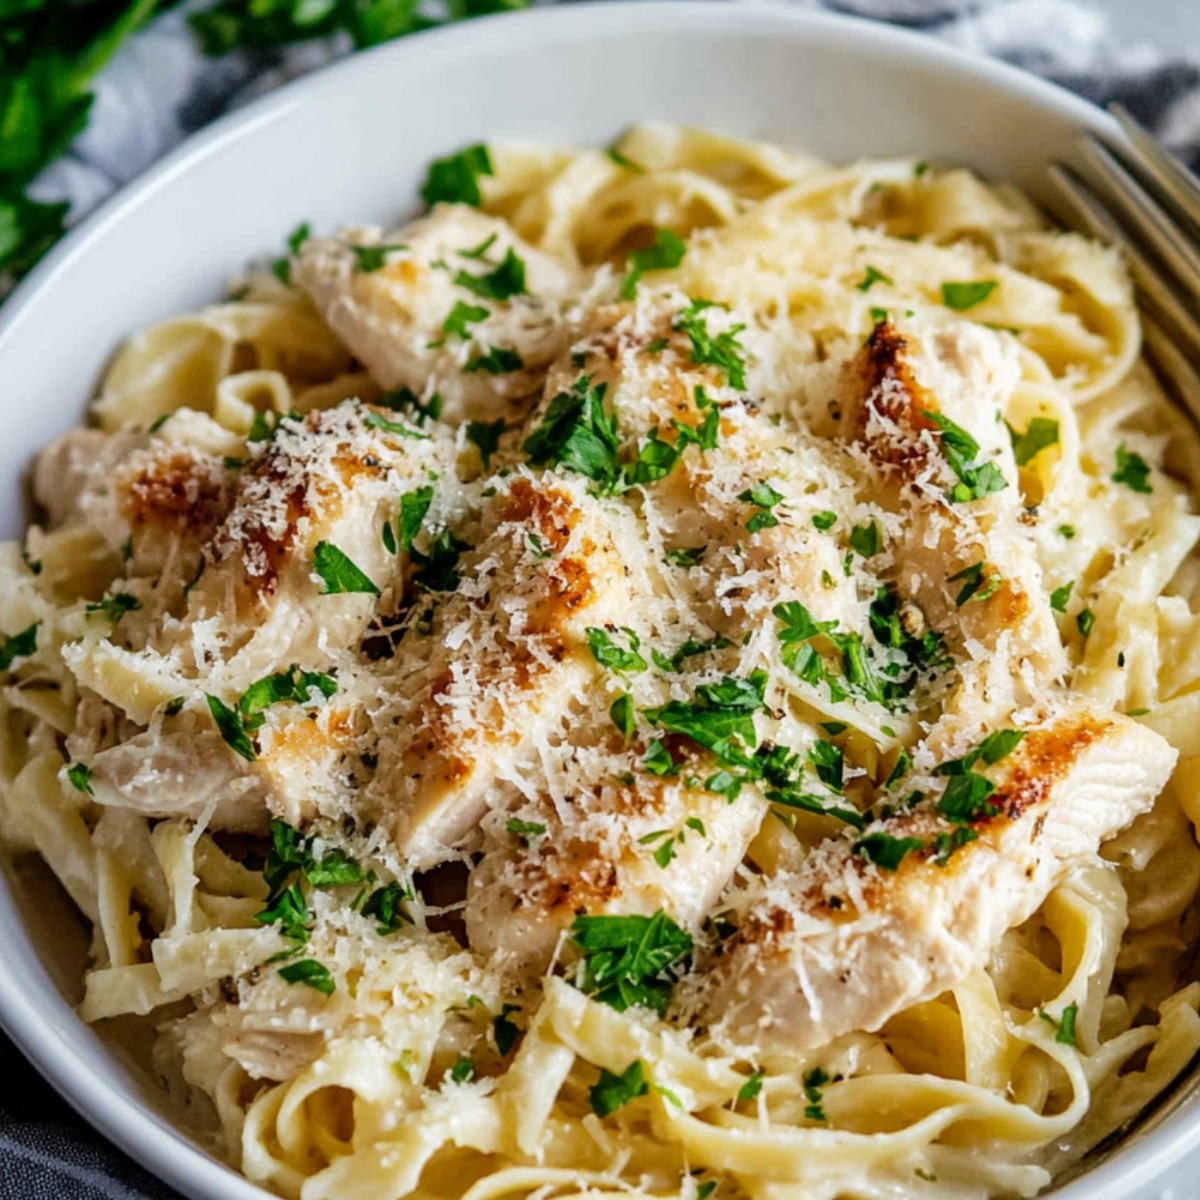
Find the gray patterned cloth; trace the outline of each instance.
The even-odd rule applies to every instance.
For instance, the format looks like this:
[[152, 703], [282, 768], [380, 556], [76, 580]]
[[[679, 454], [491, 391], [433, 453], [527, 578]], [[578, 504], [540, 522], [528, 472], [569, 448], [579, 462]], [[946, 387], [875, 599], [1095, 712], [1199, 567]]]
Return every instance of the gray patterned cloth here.
[[[1117, 0], [823, 0], [792, 0], [807, 7], [822, 7], [920, 30], [965, 49], [994, 55], [1055, 81], [1098, 103], [1119, 100], [1175, 150], [1200, 168], [1200, 15], [1190, 49], [1154, 45], [1155, 30], [1148, 21], [1142, 40], [1132, 44], [1118, 36], [1103, 10], [1115, 8]], [[256, 97], [350, 52], [349, 42], [337, 37], [279, 51], [237, 52], [221, 59], [204, 59], [188, 32], [185, 5], [163, 16], [124, 47], [99, 80], [91, 124], [64, 159], [47, 169], [34, 190], [44, 200], [71, 199], [74, 221], [197, 128]], [[85, 1126], [0, 1034], [0, 1200], [172, 1200], [175, 1194]], [[1155, 5], [1144, 0], [1125, 0], [1148, 18]], [[1157, 4], [1191, 8], [1198, 0], [1157, 0]]]

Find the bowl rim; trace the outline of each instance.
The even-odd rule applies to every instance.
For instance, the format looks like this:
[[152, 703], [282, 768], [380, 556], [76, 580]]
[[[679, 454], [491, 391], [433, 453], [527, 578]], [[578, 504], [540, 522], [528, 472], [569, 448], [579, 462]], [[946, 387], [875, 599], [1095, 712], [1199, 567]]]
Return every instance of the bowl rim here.
[[[1099, 108], [1059, 86], [996, 59], [940, 41], [924, 33], [845, 14], [794, 8], [783, 4], [731, 3], [727, 0], [595, 0], [589, 3], [539, 7], [434, 29], [355, 53], [295, 80], [222, 117], [183, 140], [138, 177], [118, 189], [78, 223], [10, 294], [0, 310], [0, 356], [7, 341], [20, 335], [25, 316], [40, 290], [71, 270], [75, 260], [142, 201], [255, 128], [294, 106], [314, 103], [342, 86], [363, 64], [387, 57], [398, 73], [414, 58], [436, 52], [467, 57], [500, 40], [512, 51], [511, 38], [561, 40], [593, 35], [601, 30], [624, 37], [681, 28], [712, 34], [734, 26], [802, 41], [810, 35], [840, 40], [944, 74], [970, 77], [988, 87], [1025, 100], [1085, 129], [1121, 139], [1116, 122]], [[180, 1125], [172, 1126], [130, 1096], [113, 1089], [80, 1063], [56, 1029], [54, 1017], [41, 1011], [20, 986], [18, 971], [0, 971], [0, 1026], [71, 1107], [106, 1138], [164, 1182], [195, 1200], [260, 1200], [270, 1194], [204, 1150]], [[1059, 1200], [1120, 1200], [1200, 1145], [1200, 1117], [1175, 1128], [1155, 1128], [1054, 1193]], [[0, 908], [11, 903], [10, 882], [0, 879]]]

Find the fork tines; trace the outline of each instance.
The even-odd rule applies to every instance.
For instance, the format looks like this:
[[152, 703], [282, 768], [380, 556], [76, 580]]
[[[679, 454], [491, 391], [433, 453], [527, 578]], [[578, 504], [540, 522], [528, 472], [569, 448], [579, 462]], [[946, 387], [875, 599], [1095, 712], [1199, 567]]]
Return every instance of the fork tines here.
[[[1166, 150], [1122, 107], [1115, 104], [1110, 109], [1128, 140], [1117, 144], [1088, 133], [1082, 136], [1083, 157], [1078, 172], [1058, 164], [1050, 168], [1050, 176], [1068, 203], [1076, 227], [1122, 248], [1140, 292], [1143, 306], [1156, 327], [1154, 337], [1147, 337], [1146, 349], [1168, 386], [1200, 422], [1200, 376], [1192, 364], [1200, 364], [1200, 180]], [[1164, 342], [1173, 343], [1181, 353], [1164, 352]]]

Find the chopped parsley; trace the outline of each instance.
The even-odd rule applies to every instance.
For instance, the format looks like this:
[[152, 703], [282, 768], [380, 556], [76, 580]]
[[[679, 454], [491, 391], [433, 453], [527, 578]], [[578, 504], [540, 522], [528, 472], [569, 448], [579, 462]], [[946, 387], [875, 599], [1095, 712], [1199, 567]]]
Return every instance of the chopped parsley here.
[[857, 285], [857, 290], [866, 293], [876, 282], [894, 286], [894, 280], [888, 275], [871, 265], [867, 265], [863, 280]]
[[365, 900], [360, 910], [363, 915], [375, 917], [378, 921], [376, 932], [380, 937], [395, 933], [406, 923], [412, 923], [401, 907], [401, 903], [414, 899], [414, 894], [411, 888], [395, 880], [374, 890]]
[[174, 717], [181, 711], [185, 702], [183, 696], [179, 696], [174, 698], [166, 704], [163, 711], [166, 718]]
[[665, 229], [655, 229], [653, 245], [632, 251], [628, 257], [629, 271], [622, 283], [620, 293], [622, 299], [631, 300], [635, 297], [638, 282], [645, 271], [672, 269], [679, 266], [686, 252], [686, 246], [682, 238], [672, 231]]
[[401, 496], [399, 514], [400, 545], [407, 552], [411, 552], [414, 540], [420, 532], [425, 517], [433, 501], [434, 489], [432, 485], [426, 485], [405, 493]]
[[711, 364], [725, 371], [730, 386], [740, 390], [746, 388], [745, 371], [745, 352], [735, 336], [744, 329], [745, 325], [735, 325], [728, 330], [715, 336], [710, 333], [702, 313], [707, 309], [715, 307], [712, 301], [694, 300], [687, 309], [678, 314], [673, 325], [675, 330], [685, 333], [691, 341], [693, 363], [699, 364]]
[[671, 753], [662, 741], [657, 739], [649, 743], [641, 765], [650, 773], [658, 777], [665, 777], [674, 775], [678, 773], [678, 767]]
[[290, 257], [298, 253], [302, 244], [311, 236], [311, 229], [309, 223], [305, 222], [295, 228], [286, 240], [288, 255], [274, 260], [271, 266], [272, 271], [278, 280], [286, 286], [291, 286]]
[[806, 1073], [803, 1079], [805, 1096], [808, 1103], [805, 1109], [805, 1114], [806, 1119], [826, 1122], [827, 1118], [822, 1106], [822, 1096], [821, 1089], [831, 1081], [830, 1076], [819, 1066]]
[[754, 505], [758, 510], [745, 522], [748, 532], [755, 533], [762, 529], [777, 526], [779, 521], [772, 510], [785, 498], [764, 479], [738, 495], [740, 501]]
[[491, 176], [494, 172], [487, 147], [483, 144], [475, 144], [457, 153], [432, 162], [420, 193], [423, 200], [430, 207], [439, 202], [462, 203], [478, 207], [482, 199], [478, 181], [480, 176]]
[[920, 839], [912, 837], [897, 838], [882, 831], [868, 834], [854, 843], [852, 851], [884, 870], [896, 871], [907, 854], [924, 848], [924, 844]]
[[331, 543], [323, 540], [318, 543], [314, 550], [313, 565], [324, 585], [320, 594], [360, 593], [378, 596], [381, 591], [372, 581], [346, 554]]
[[621, 1012], [634, 1005], [650, 1008], [661, 1016], [666, 1012], [672, 986], [667, 971], [692, 952], [693, 944], [690, 935], [661, 910], [650, 916], [578, 916], [570, 927], [571, 941], [583, 952], [582, 971], [576, 985], [599, 1001]]
[[506, 831], [515, 836], [526, 846], [530, 846], [533, 840], [545, 835], [547, 828], [545, 824], [534, 822], [529, 822], [516, 818], [509, 818], [506, 823]]
[[470, 420], [467, 424], [465, 434], [467, 442], [476, 446], [479, 451], [484, 468], [490, 468], [491, 455], [496, 451], [506, 427], [504, 417], [491, 422]]
[[612, 703], [609, 709], [609, 716], [615, 726], [627, 741], [632, 735], [635, 725], [635, 711], [632, 697], [627, 693], [622, 693]]
[[825, 532], [832, 528], [837, 519], [837, 515], [834, 511], [824, 510], [813, 514], [812, 518], [812, 522], [815, 528], [820, 531]]
[[1062, 524], [1058, 526], [1057, 531], [1065, 540], [1073, 540], [1077, 532], [1075, 526], [1070, 524]]
[[454, 284], [466, 289], [483, 298], [495, 301], [505, 301], [515, 296], [527, 294], [525, 263], [510, 246], [501, 262], [491, 271], [478, 276], [462, 270], [454, 275]]
[[635, 173], [642, 174], [646, 173], [646, 168], [628, 157], [620, 151], [614, 147], [610, 147], [606, 152], [607, 156], [615, 163], [620, 166]]
[[525, 364], [519, 352], [512, 348], [489, 346], [484, 352], [470, 359], [462, 369], [464, 373], [484, 372], [495, 375], [507, 374], [523, 369]]
[[1055, 420], [1034, 416], [1024, 432], [1019, 433], [1009, 424], [1008, 429], [1013, 448], [1015, 460], [1018, 466], [1025, 466], [1044, 449], [1059, 444], [1059, 423]]
[[378, 413], [369, 410], [363, 419], [365, 427], [378, 429], [384, 432], [400, 435], [415, 440], [428, 440], [428, 435], [398, 422], [392, 421]]
[[10, 635], [0, 635], [0, 671], [8, 671], [17, 659], [31, 656], [35, 653], [37, 646], [37, 631], [41, 622], [35, 622], [20, 632]]
[[124, 614], [141, 608], [140, 601], [128, 593], [118, 592], [104, 597], [100, 602], [87, 604], [85, 610], [87, 614], [100, 614], [116, 624]]
[[688, 568], [698, 565], [707, 549], [707, 544], [696, 547], [685, 547], [666, 550], [665, 559], [668, 563], [679, 567]]
[[658, 708], [642, 710], [647, 719], [668, 732], [684, 735], [715, 754], [725, 764], [744, 765], [748, 760], [744, 749], [758, 744], [752, 714], [764, 707], [763, 694], [767, 680], [766, 671], [755, 671], [746, 679], [726, 675], [716, 682], [701, 684], [696, 688], [690, 701], [673, 700]]
[[648, 1087], [641, 1059], [636, 1059], [619, 1076], [602, 1068], [598, 1082], [589, 1089], [589, 1099], [593, 1112], [600, 1117], [606, 1117], [633, 1100], [648, 1093]]
[[486, 319], [489, 315], [489, 310], [482, 306], [472, 305], [462, 301], [457, 301], [445, 320], [442, 328], [445, 336], [456, 336], [465, 340], [471, 336], [470, 326]]
[[1054, 611], [1065, 614], [1068, 602], [1074, 586], [1074, 581], [1070, 581], [1065, 584], [1053, 590], [1050, 596], [1050, 605]]
[[470, 1057], [464, 1054], [460, 1054], [453, 1065], [449, 1073], [449, 1077], [453, 1083], [461, 1085], [472, 1081], [475, 1077], [475, 1066]]
[[748, 1102], [757, 1098], [761, 1091], [764, 1076], [764, 1072], [760, 1069], [756, 1069], [739, 1089], [737, 1096], [737, 1102]]
[[685, 660], [705, 653], [730, 647], [734, 643], [719, 635], [704, 641], [699, 641], [689, 638], [675, 651], [669, 657], [656, 649], [651, 650], [652, 659], [659, 668], [665, 671], [677, 672]]
[[224, 741], [237, 754], [248, 761], [255, 761], [258, 756], [241, 715], [214, 695], [206, 693], [206, 698], [210, 712]]
[[505, 1003], [502, 1007], [502, 1011], [493, 1019], [493, 1036], [498, 1054], [505, 1058], [521, 1036], [521, 1029], [509, 1018], [509, 1014], [522, 1011], [519, 1006]]
[[1076, 1023], [1078, 1012], [1078, 1006], [1075, 1002], [1063, 1008], [1061, 1018], [1057, 1020], [1044, 1010], [1039, 1010], [1039, 1017], [1057, 1030], [1055, 1038], [1056, 1043], [1073, 1047], [1077, 1045], [1076, 1036]]
[[923, 416], [932, 421], [940, 429], [942, 450], [949, 466], [960, 481], [947, 492], [947, 498], [956, 503], [972, 501], [1007, 488], [1007, 482], [995, 464], [987, 460], [980, 460], [980, 446], [970, 433], [942, 414], [920, 409]]
[[1123, 443], [1116, 450], [1116, 469], [1111, 476], [1112, 481], [1123, 484], [1135, 492], [1143, 494], [1152, 494], [1153, 487], [1149, 480], [1151, 468], [1139, 454], [1129, 451]]
[[327, 996], [331, 995], [335, 990], [335, 982], [328, 968], [313, 958], [294, 962], [280, 968], [278, 973], [289, 984], [301, 983]]
[[393, 410], [412, 414], [417, 424], [422, 427], [427, 420], [439, 419], [444, 401], [439, 393], [433, 393], [425, 404], [410, 388], [402, 387], [384, 394], [372, 402], [375, 407], [385, 407]]
[[1086, 638], [1090, 635], [1096, 619], [1095, 614], [1090, 608], [1085, 608], [1077, 615], [1076, 620], [1077, 627], [1081, 635]]
[[362, 273], [370, 273], [380, 270], [386, 265], [388, 256], [393, 253], [410, 250], [406, 244], [376, 245], [362, 245], [351, 243], [346, 243], [346, 247], [351, 251], [355, 258], [357, 267]]
[[459, 584], [458, 564], [462, 554], [470, 548], [469, 544], [459, 538], [447, 528], [440, 531], [430, 540], [428, 552], [423, 552], [410, 545], [408, 549], [409, 558], [418, 567], [413, 576], [414, 585], [423, 591], [444, 593], [455, 591]]
[[596, 627], [587, 627], [586, 633], [590, 650], [596, 662], [605, 668], [624, 673], [639, 673], [647, 668], [646, 660], [639, 654], [640, 640], [636, 632], [627, 627], [613, 628], [613, 633], [620, 632], [624, 634], [628, 643], [628, 649], [620, 646], [606, 630]]
[[812, 764], [819, 779], [834, 792], [842, 792], [844, 788], [844, 759], [842, 750], [833, 743], [819, 738], [808, 751], [808, 760]]
[[945, 306], [956, 311], [965, 311], [976, 306], [986, 300], [998, 286], [998, 282], [993, 280], [969, 282], [943, 282], [941, 289], [942, 301]]
[[867, 524], [853, 527], [848, 541], [852, 549], [863, 558], [870, 558], [879, 553], [882, 547], [882, 535], [878, 524], [874, 519]]
[[593, 388], [589, 376], [584, 376], [576, 381], [571, 390], [558, 393], [551, 402], [542, 421], [526, 440], [522, 448], [535, 466], [554, 464], [562, 465], [601, 484], [610, 486], [616, 482], [620, 472], [616, 418], [605, 413], [603, 403], [606, 385]]
[[962, 585], [955, 598], [956, 607], [960, 608], [972, 601], [984, 602], [992, 597], [1004, 583], [1003, 578], [997, 571], [987, 569], [983, 559], [946, 578], [951, 583], [962, 581]]
[[77, 791], [90, 796], [94, 794], [91, 782], [91, 768], [86, 764], [79, 762], [74, 762], [67, 768], [66, 775], [69, 782]]
[[479, 261], [487, 261], [486, 256], [492, 245], [496, 242], [498, 234], [494, 232], [477, 245], [471, 249], [457, 251], [458, 256]]

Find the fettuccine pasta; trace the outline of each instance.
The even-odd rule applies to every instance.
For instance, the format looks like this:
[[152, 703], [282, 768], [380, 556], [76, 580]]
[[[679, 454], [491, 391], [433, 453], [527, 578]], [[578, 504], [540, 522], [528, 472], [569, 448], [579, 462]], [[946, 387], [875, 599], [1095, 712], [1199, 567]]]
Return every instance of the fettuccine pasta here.
[[12, 855], [39, 854], [94, 931], [81, 1017], [155, 1040], [154, 1065], [193, 1129], [254, 1182], [299, 1200], [485, 1200], [576, 1195], [728, 1200], [1031, 1196], [1153, 1102], [1200, 1049], [1197, 937], [1200, 669], [1197, 441], [1144, 364], [1129, 278], [1113, 250], [1050, 226], [1021, 195], [960, 170], [904, 160], [831, 167], [775, 146], [644, 124], [609, 151], [478, 145], [434, 163], [422, 194], [430, 211], [400, 229], [297, 230], [274, 269], [250, 272], [225, 302], [134, 334], [106, 373], [87, 427], [46, 449], [35, 472], [40, 522], [0, 553], [0, 829]]

